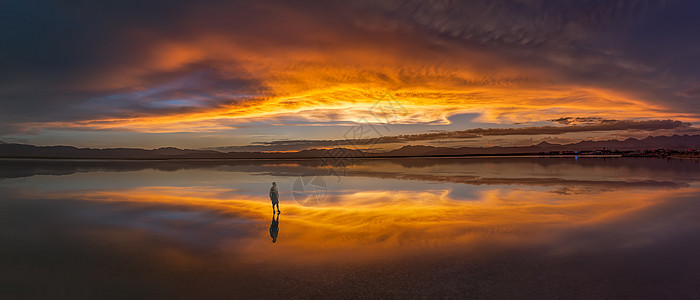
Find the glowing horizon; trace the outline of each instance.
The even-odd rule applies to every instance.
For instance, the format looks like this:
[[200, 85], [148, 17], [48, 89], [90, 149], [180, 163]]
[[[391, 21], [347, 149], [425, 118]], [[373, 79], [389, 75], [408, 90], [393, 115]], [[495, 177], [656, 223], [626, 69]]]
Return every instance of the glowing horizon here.
[[[79, 146], [144, 147], [176, 146], [191, 148], [238, 146], [288, 139], [340, 139], [345, 129], [375, 118], [371, 107], [389, 97], [403, 108], [401, 112], [391, 116], [395, 134], [427, 133], [431, 131], [557, 125], [550, 120], [568, 117], [625, 120], [671, 120], [700, 124], [696, 90], [699, 79], [637, 50], [660, 46], [651, 40], [609, 42], [621, 36], [620, 31], [641, 32], [656, 17], [682, 10], [685, 4], [618, 7], [618, 15], [608, 15], [609, 4], [593, 5], [589, 12], [602, 18], [599, 24], [589, 24], [589, 15], [582, 11], [571, 14], [564, 3], [552, 8], [551, 16], [525, 16], [494, 13], [463, 18], [443, 10], [438, 4], [411, 2], [399, 7], [383, 2], [372, 3], [322, 4], [305, 9], [272, 0], [258, 4], [217, 4], [205, 8], [179, 4], [174, 9], [179, 14], [158, 16], [151, 25], [101, 25], [112, 34], [99, 45], [80, 48], [92, 42], [79, 40], [56, 55], [57, 62], [44, 64], [45, 70], [35, 70], [28, 64], [6, 69], [20, 75], [0, 87], [0, 97], [14, 104], [8, 106], [0, 139], [45, 145], [60, 143]], [[612, 133], [599, 133], [567, 138], [582, 140], [618, 135], [642, 136], [690, 131], [638, 132], [623, 130]], [[510, 4], [451, 4], [469, 16], [472, 9], [485, 8], [509, 12]], [[19, 52], [25, 45], [19, 41], [11, 47], [11, 55], [31, 58], [32, 53]], [[532, 28], [508, 24], [509, 18], [525, 18], [533, 22]], [[681, 32], [674, 36], [691, 48], [700, 46]], [[65, 6], [66, 16], [58, 17], [69, 25], [84, 19], [69, 20], [71, 6]], [[663, 48], [669, 58], [675, 55], [673, 46]], [[453, 119], [471, 115], [469, 120], [457, 122]], [[106, 18], [120, 18], [118, 11]], [[19, 5], [13, 9], [20, 11], [28, 9]], [[508, 138], [503, 144], [519, 142]], [[122, 52], [109, 47], [124, 47]]]

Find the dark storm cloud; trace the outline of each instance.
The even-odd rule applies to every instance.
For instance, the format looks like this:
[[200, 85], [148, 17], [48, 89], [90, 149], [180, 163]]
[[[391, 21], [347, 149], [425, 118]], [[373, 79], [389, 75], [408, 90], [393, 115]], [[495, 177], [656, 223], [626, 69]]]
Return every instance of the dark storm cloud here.
[[143, 77], [150, 85], [134, 90], [129, 90], [91, 99], [90, 103], [85, 105], [88, 109], [116, 114], [134, 112], [138, 114], [167, 113], [190, 111], [196, 111], [201, 108], [210, 107], [215, 107], [219, 105], [233, 103], [256, 97], [265, 93], [265, 89], [258, 80], [243, 78], [232, 78], [224, 76], [220, 70], [205, 62], [193, 64], [175, 71], [167, 72], [161, 72]]
[[43, 1], [5, 1], [0, 10], [0, 36], [4, 42], [0, 50], [0, 100], [4, 109], [0, 113], [3, 122], [71, 120], [80, 118], [87, 113], [101, 113], [81, 111], [78, 106], [94, 97], [102, 96], [114, 91], [94, 91], [77, 88], [81, 81], [122, 66], [130, 65], [138, 58], [132, 54], [145, 50], [140, 44], [124, 35], [122, 30], [143, 22], [147, 16], [138, 14], [144, 10], [145, 4], [129, 3], [125, 1], [122, 6], [106, 3]]
[[[192, 7], [185, 2], [171, 1], [127, 1], [105, 2], [75, 1], [8, 1], [0, 4], [0, 37], [3, 41], [0, 51], [0, 103], [4, 109], [0, 110], [0, 118], [5, 132], [12, 123], [32, 121], [40, 122], [81, 120], [118, 114], [134, 115], [144, 113], [141, 109], [154, 109], [148, 103], [155, 97], [165, 100], [177, 100], [179, 96], [196, 94], [206, 100], [196, 105], [215, 105], [232, 100], [228, 97], [216, 97], [223, 94], [234, 93], [245, 96], [259, 93], [262, 89], [258, 82], [250, 78], [236, 78], [237, 74], [224, 76], [211, 62], [198, 62], [184, 68], [166, 69], [149, 66], [152, 61], [159, 58], [154, 47], [164, 40], [177, 40], [195, 34], [196, 27], [188, 26], [180, 17], [191, 15]], [[211, 5], [220, 6], [223, 2], [211, 1]], [[152, 97], [144, 100], [142, 94], [148, 94]], [[238, 69], [241, 75], [245, 75], [244, 71]], [[166, 111], [173, 108], [163, 107]]]
[[370, 3], [384, 18], [375, 20], [380, 23], [385, 19], [402, 21], [414, 28], [433, 33], [481, 44], [532, 46], [565, 47], [565, 44], [587, 39], [592, 31], [602, 29], [615, 23], [625, 22], [644, 13], [649, 9], [659, 8], [660, 1], [586, 1], [572, 0], [554, 1], [539, 0], [517, 1], [488, 0], [468, 1], [452, 1], [436, 0], [432, 1], [412, 0], [410, 1], [379, 1]]
[[385, 1], [373, 2], [375, 17], [365, 25], [400, 31], [407, 27], [452, 41], [458, 40], [469, 46], [497, 53], [509, 63], [549, 69], [554, 75], [551, 80], [590, 84], [603, 88], [620, 91], [658, 103], [666, 104], [698, 116], [700, 97], [694, 93], [700, 73], [700, 41], [696, 32], [700, 25], [697, 15], [700, 11], [700, 1], [586, 1], [574, 0], [552, 1], [541, 0], [489, 1], [416, 1]]
[[608, 122], [613, 121], [617, 121], [615, 120], [606, 120], [599, 117], [561, 117], [561, 118], [549, 120], [551, 122], [560, 123], [558, 124], [567, 125], [583, 123], [587, 124], [594, 123]]
[[480, 128], [457, 131], [439, 132], [433, 132], [421, 134], [388, 136], [383, 136], [374, 138], [358, 139], [320, 140], [284, 140], [268, 142], [257, 142], [247, 147], [252, 149], [261, 146], [266, 147], [270, 150], [282, 150], [299, 149], [313, 147], [330, 147], [346, 145], [365, 145], [399, 143], [404, 143], [416, 141], [424, 141], [453, 139], [470, 139], [489, 136], [532, 135], [553, 135], [578, 132], [596, 132], [633, 130], [652, 131], [666, 129], [677, 129], [690, 128], [691, 124], [672, 120], [652, 120], [644, 121], [622, 120], [601, 120], [597, 124], [560, 126], [544, 126], [513, 128]]

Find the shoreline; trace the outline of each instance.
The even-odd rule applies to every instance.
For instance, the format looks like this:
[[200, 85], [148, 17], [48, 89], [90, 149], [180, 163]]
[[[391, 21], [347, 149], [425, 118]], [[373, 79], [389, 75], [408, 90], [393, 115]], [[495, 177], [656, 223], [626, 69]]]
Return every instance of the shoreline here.
[[215, 161], [238, 160], [258, 160], [262, 161], [281, 160], [314, 160], [318, 159], [322, 160], [335, 159], [359, 160], [364, 159], [395, 159], [446, 158], [575, 158], [661, 158], [691, 160], [700, 160], [700, 157], [671, 155], [667, 156], [643, 155], [605, 154], [546, 154], [525, 153], [521, 154], [472, 154], [446, 155], [384, 156], [380, 155], [374, 156], [319, 156], [297, 157], [280, 157], [276, 158], [254, 157], [224, 157], [220, 158], [174, 157], [150, 158], [121, 158], [117, 157], [113, 158], [67, 157], [0, 157], [0, 160], [15, 160], [13, 161], [23, 160], [68, 161], [72, 160], [79, 161]]
[[[97, 158], [61, 157], [0, 157], [0, 160], [11, 161], [32, 160], [55, 161], [156, 161], [216, 161], [239, 160], [253, 160], [266, 161], [289, 160], [315, 160], [342, 159], [353, 160], [376, 159], [414, 159], [427, 158], [431, 159], [438, 158], [575, 158], [621, 158], [629, 156], [617, 155], [557, 155], [535, 154], [497, 154], [493, 155], [473, 154], [467, 155], [446, 155], [424, 156], [365, 156], [343, 157], [318, 156], [314, 157], [294, 157], [272, 158], [179, 158], [175, 157], [169, 158]], [[643, 158], [682, 158], [680, 157], [667, 157], [645, 156]]]

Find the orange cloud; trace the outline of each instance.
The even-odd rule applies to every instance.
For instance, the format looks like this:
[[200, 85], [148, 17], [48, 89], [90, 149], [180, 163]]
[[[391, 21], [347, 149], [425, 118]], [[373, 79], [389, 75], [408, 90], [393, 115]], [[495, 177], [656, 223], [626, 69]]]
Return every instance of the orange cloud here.
[[289, 45], [280, 45], [273, 40], [236, 33], [221, 34], [207, 33], [194, 37], [154, 42], [145, 62], [137, 68], [124, 69], [121, 75], [107, 76], [118, 82], [112, 86], [141, 86], [139, 79], [152, 73], [174, 71], [195, 63], [208, 63], [221, 72], [222, 76], [259, 80], [265, 90], [242, 101], [234, 101], [235, 95], [211, 93], [220, 101], [219, 105], [176, 112], [135, 112], [128, 115], [71, 122], [25, 123], [24, 127], [35, 128], [111, 129], [144, 132], [204, 132], [235, 128], [237, 124], [260, 120], [272, 121], [291, 115], [308, 123], [335, 122], [356, 122], [363, 119], [373, 119], [369, 107], [391, 95], [405, 108], [405, 112], [395, 116], [396, 124], [447, 124], [449, 115], [464, 113], [477, 113], [481, 116], [475, 121], [489, 123], [523, 123], [540, 121], [571, 115], [621, 119], [654, 118], [699, 121], [694, 114], [677, 111], [652, 101], [598, 86], [575, 84], [557, 78], [557, 71], [548, 68], [510, 62], [496, 55], [458, 45], [444, 45], [421, 42], [414, 43], [399, 36], [376, 33], [366, 36], [350, 35], [342, 38], [332, 28], [316, 27], [311, 20], [304, 20], [288, 31], [297, 32], [305, 28], [314, 28], [314, 34]]
[[[400, 5], [380, 1], [297, 5], [272, 0], [252, 3], [213, 3], [209, 5], [178, 4], [171, 11], [134, 16], [127, 7], [104, 17], [109, 21], [93, 25], [107, 35], [81, 40], [92, 35], [76, 30], [76, 44], [55, 53], [57, 63], [40, 67], [48, 72], [20, 72], [22, 65], [7, 72], [22, 78], [3, 97], [18, 102], [6, 108], [11, 132], [47, 129], [107, 130], [149, 133], [220, 132], [234, 136], [238, 129], [252, 122], [274, 125], [345, 125], [374, 118], [368, 109], [389, 93], [406, 109], [393, 117], [396, 124], [408, 124], [441, 125], [448, 124], [451, 115], [468, 113], [480, 116], [472, 122], [507, 124], [540, 122], [567, 116], [598, 117], [608, 119], [670, 119], [693, 123], [700, 120], [686, 93], [677, 97], [678, 91], [692, 90], [694, 78], [666, 69], [664, 62], [637, 55], [633, 44], [615, 42], [614, 35], [623, 32], [618, 17], [636, 19], [637, 10], [600, 4], [584, 9], [570, 3], [543, 6], [532, 4], [531, 9], [547, 13], [514, 14], [517, 9], [506, 3], [407, 3]], [[204, 70], [217, 75], [202, 80], [213, 84], [201, 83], [191, 77]], [[656, 43], [641, 45], [651, 48], [665, 47]], [[17, 110], [25, 116], [12, 117]], [[593, 27], [592, 18], [601, 21]], [[134, 17], [138, 22], [124, 23]], [[167, 94], [160, 89], [169, 85]], [[609, 11], [621, 11], [613, 17]], [[17, 52], [37, 55], [32, 51]], [[35, 61], [29, 58], [16, 61]]]

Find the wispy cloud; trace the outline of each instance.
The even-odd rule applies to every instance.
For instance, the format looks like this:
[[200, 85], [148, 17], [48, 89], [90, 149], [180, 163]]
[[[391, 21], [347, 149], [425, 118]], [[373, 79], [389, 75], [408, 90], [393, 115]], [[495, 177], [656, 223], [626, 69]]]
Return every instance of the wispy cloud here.
[[[383, 136], [373, 138], [351, 139], [336, 139], [314, 140], [305, 139], [293, 140], [281, 140], [266, 142], [255, 142], [248, 146], [236, 147], [228, 147], [231, 149], [236, 148], [237, 150], [252, 149], [260, 150], [266, 148], [272, 150], [286, 150], [312, 148], [316, 147], [320, 148], [353, 145], [363, 145], [404, 143], [422, 141], [473, 139], [488, 136], [509, 136], [520, 135], [524, 136], [541, 135], [558, 135], [567, 133], [586, 132], [642, 131], [650, 132], [667, 129], [696, 129], [689, 123], [671, 120], [603, 120], [592, 118], [577, 118], [581, 120], [596, 120], [597, 124], [558, 126], [537, 126], [510, 128], [480, 128], [455, 131], [433, 132], [419, 134]], [[552, 121], [560, 122], [560, 118]], [[561, 118], [567, 120], [570, 118]]]

